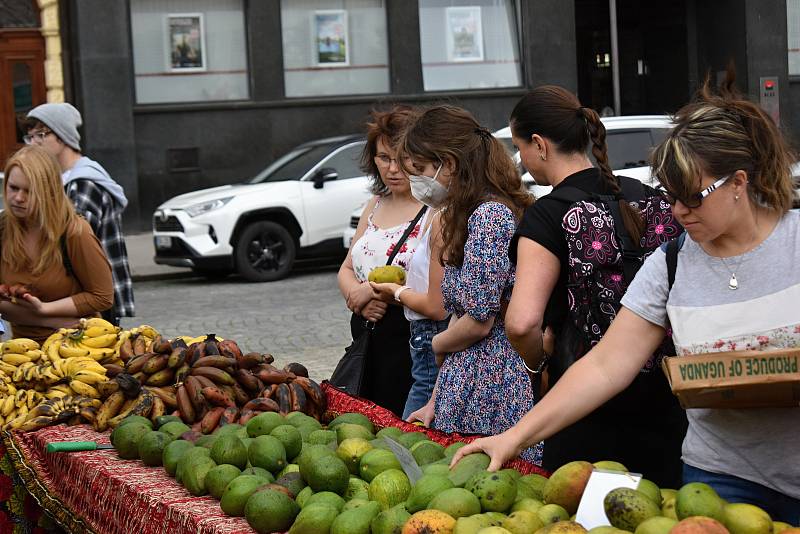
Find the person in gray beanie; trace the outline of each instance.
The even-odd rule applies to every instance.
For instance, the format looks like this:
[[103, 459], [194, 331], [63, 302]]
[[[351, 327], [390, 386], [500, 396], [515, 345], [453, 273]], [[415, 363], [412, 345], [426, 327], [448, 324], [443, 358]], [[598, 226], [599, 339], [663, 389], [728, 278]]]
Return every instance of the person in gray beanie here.
[[103, 246], [112, 269], [114, 285], [114, 306], [103, 315], [109, 321], [118, 326], [120, 318], [134, 316], [134, 303], [132, 283], [126, 247], [122, 230], [121, 216], [128, 202], [123, 189], [99, 163], [81, 154], [79, 128], [82, 124], [81, 113], [69, 103], [47, 103], [34, 108], [27, 114], [25, 143], [39, 145], [54, 157], [60, 165], [66, 193], [73, 203], [77, 212], [86, 218]]

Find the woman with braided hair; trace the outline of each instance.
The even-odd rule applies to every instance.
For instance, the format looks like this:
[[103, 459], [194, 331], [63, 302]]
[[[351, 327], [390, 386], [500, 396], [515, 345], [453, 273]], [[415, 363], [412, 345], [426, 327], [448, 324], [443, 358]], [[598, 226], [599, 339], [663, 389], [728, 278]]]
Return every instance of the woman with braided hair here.
[[[632, 243], [646, 245], [651, 250], [680, 231], [672, 219], [670, 209], [658, 192], [631, 178], [615, 176], [608, 164], [605, 129], [596, 111], [582, 106], [574, 94], [558, 86], [542, 86], [533, 90], [519, 101], [509, 118], [513, 141], [520, 151], [522, 162], [538, 184], [553, 186], [554, 190], [527, 209], [508, 251], [517, 268], [517, 280], [506, 318], [508, 338], [525, 360], [536, 384], [544, 369], [551, 387], [574, 361], [588, 351], [604, 333], [620, 305], [619, 300], [630, 280], [624, 270], [619, 235], [624, 229]], [[543, 468], [553, 470], [572, 460], [599, 461], [613, 459], [667, 487], [675, 487], [680, 481], [680, 439], [686, 427], [685, 416], [653, 359], [625, 391], [579, 421], [551, 437], [544, 444]], [[543, 333], [549, 328], [555, 338], [552, 358], [546, 359]], [[669, 219], [660, 221], [663, 234], [655, 235], [657, 225], [642, 215], [646, 210]], [[586, 152], [589, 146], [598, 166], [594, 167]], [[661, 443], [659, 455], [653, 455], [653, 442]], [[585, 320], [596, 315], [601, 316], [597, 322]]]
[[[794, 157], [773, 120], [758, 105], [742, 98], [734, 89], [731, 70], [719, 93], [712, 92], [707, 80], [697, 99], [677, 112], [673, 131], [656, 149], [652, 157], [653, 170], [686, 233], [671, 246], [657, 249], [644, 263], [623, 298], [621, 309], [602, 340], [564, 374], [552, 390], [513, 428], [496, 437], [478, 440], [460, 450], [453, 459], [482, 449], [492, 457], [491, 470], [532, 443], [545, 439], [546, 455], [552, 438], [629, 388], [668, 331], [680, 356], [736, 350], [779, 350], [800, 346], [800, 269], [800, 213], [791, 209], [795, 196], [790, 168]], [[725, 501], [756, 504], [777, 521], [800, 523], [800, 450], [797, 446], [800, 408], [686, 409], [689, 422], [682, 448], [683, 481], [709, 483]], [[507, 331], [525, 357], [542, 349], [528, 350], [539, 341], [526, 336], [524, 309], [520, 310], [517, 291], [530, 292], [528, 270], [548, 273], [553, 282], [559, 274], [554, 262], [543, 261], [532, 269], [524, 256], [539, 245], [518, 240], [517, 282], [507, 316]], [[649, 405], [649, 420], [664, 419], [657, 407]], [[676, 429], [665, 427], [660, 436], [667, 439]], [[610, 430], [617, 432], [626, 421], [617, 421]], [[647, 449], [658, 450], [661, 441], [653, 441]], [[668, 266], [667, 251], [678, 252]], [[531, 150], [538, 153], [534, 135]], [[524, 160], [530, 165], [533, 159], [529, 153]]]

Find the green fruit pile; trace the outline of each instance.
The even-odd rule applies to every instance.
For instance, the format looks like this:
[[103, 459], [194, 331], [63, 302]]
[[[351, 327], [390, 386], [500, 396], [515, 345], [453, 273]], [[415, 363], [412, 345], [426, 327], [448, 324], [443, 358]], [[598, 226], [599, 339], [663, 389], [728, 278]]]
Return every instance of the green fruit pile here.
[[[450, 470], [450, 461], [463, 442], [444, 448], [420, 432], [405, 433], [396, 428], [385, 428], [376, 433], [372, 422], [362, 414], [346, 413], [332, 420], [325, 428], [314, 418], [297, 411], [284, 416], [267, 411], [251, 419], [246, 426], [228, 423], [209, 435], [198, 435], [179, 420], [164, 416], [154, 423], [136, 415], [125, 419], [110, 436], [121, 458], [142, 460], [148, 466], [161, 466], [194, 496], [209, 494], [219, 500], [222, 511], [229, 516], [243, 516], [258, 533], [403, 534], [442, 533], [465, 534], [576, 534], [588, 532], [573, 517], [593, 468], [627, 470], [617, 462], [571, 462], [556, 470], [549, 479], [537, 474], [522, 475], [511, 468], [488, 473], [489, 457], [482, 453], [465, 456]], [[610, 491], [604, 502], [610, 526], [593, 528], [591, 534], [697, 534], [698, 529], [721, 534], [775, 534], [791, 526], [776, 522], [756, 506], [726, 503], [710, 487], [697, 483], [687, 484], [679, 490], [661, 489], [644, 478], [637, 489], [620, 488]], [[413, 485], [383, 438], [391, 438], [410, 451], [424, 474]]]

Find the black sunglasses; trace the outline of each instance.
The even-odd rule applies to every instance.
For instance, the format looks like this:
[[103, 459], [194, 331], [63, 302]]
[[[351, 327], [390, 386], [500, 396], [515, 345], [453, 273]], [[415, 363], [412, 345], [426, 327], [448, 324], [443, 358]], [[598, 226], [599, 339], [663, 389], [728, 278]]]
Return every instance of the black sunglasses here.
[[700, 207], [704, 198], [710, 194], [725, 183], [732, 175], [729, 174], [717, 180], [711, 185], [699, 192], [691, 195], [687, 198], [681, 198], [674, 195], [662, 186], [659, 189], [669, 205], [674, 206], [678, 200], [679, 201], [688, 208], [694, 209]]

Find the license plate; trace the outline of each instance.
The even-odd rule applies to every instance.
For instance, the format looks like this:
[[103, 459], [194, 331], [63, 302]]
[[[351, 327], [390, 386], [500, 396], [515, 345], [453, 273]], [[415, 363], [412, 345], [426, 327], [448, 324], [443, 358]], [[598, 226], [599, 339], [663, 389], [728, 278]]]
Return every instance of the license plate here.
[[172, 242], [170, 236], [155, 236], [155, 247], [158, 249], [167, 249], [171, 248]]

